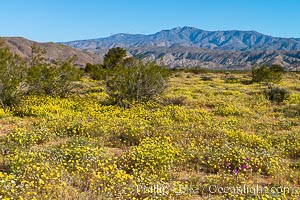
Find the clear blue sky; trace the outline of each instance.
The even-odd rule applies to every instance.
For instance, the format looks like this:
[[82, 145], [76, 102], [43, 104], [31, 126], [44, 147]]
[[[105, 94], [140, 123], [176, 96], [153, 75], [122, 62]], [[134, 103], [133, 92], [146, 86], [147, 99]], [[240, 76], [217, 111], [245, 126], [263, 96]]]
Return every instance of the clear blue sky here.
[[269, 35], [285, 37], [295, 37], [300, 38], [300, 0], [4, 0], [0, 2], [0, 36], [19, 36], [38, 41], [52, 41], [54, 42], [105, 37], [118, 33], [134, 33], [151, 34], [164, 29], [170, 29], [175, 27], [190, 26], [206, 30], [255, 30]]

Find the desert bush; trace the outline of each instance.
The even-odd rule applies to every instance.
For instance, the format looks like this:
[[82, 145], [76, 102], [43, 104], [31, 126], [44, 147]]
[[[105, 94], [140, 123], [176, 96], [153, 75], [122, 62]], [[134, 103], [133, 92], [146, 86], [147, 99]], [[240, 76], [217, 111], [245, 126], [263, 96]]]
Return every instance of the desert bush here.
[[101, 65], [96, 65], [89, 63], [87, 63], [84, 69], [85, 74], [86, 73], [90, 73], [99, 67], [101, 67]]
[[277, 87], [271, 87], [273, 86], [269, 87], [265, 92], [265, 93], [268, 99], [273, 102], [281, 103], [286, 99], [287, 99], [290, 94], [289, 91], [283, 88]]
[[120, 47], [115, 47], [117, 48], [112, 48], [105, 54], [104, 59], [104, 67], [107, 68], [111, 69], [115, 68], [124, 64], [124, 59], [126, 56], [126, 50]]
[[163, 98], [161, 103], [164, 105], [184, 105], [184, 100], [185, 102], [186, 98], [185, 96], [171, 96], [173, 97], [169, 97]]
[[24, 62], [17, 56], [12, 54], [8, 49], [3, 47], [4, 43], [0, 41], [0, 102], [5, 106], [12, 106], [20, 103], [22, 97], [24, 93], [24, 76], [26, 76], [26, 67]]
[[42, 95], [47, 95], [64, 97], [68, 95], [72, 90], [74, 88], [74, 84], [72, 82], [77, 80], [81, 77], [81, 73], [79, 69], [75, 67], [71, 64], [72, 58], [68, 60], [62, 63], [62, 61], [58, 62], [54, 65], [48, 63], [44, 63], [40, 62], [33, 65], [28, 69], [28, 75], [27, 79], [28, 89], [27, 94]]
[[[123, 49], [116, 50], [118, 49], [112, 48], [105, 56], [104, 64], [95, 64], [95, 65], [88, 63], [86, 65], [84, 71], [89, 74], [92, 79], [95, 80], [106, 80], [111, 74], [111, 69], [113, 69], [119, 66], [129, 67], [135, 65], [138, 61], [133, 57], [124, 58], [125, 55], [126, 57], [126, 51]], [[116, 54], [118, 55], [114, 55], [114, 53]]]
[[209, 76], [203, 76], [202, 78], [201, 76], [201, 80], [206, 81], [213, 81], [213, 78]]
[[166, 87], [168, 73], [166, 69], [160, 67], [153, 63], [148, 63], [144, 64], [140, 62], [130, 67], [125, 67], [121, 66], [115, 69], [112, 75], [106, 82], [107, 93], [110, 95], [112, 101], [117, 104], [124, 105], [128, 102], [139, 101], [147, 101], [154, 97], [154, 96], [162, 93]]
[[285, 72], [283, 67], [280, 65], [275, 64], [273, 65], [269, 68], [270, 72], [270, 76], [272, 81], [277, 82], [279, 82], [282, 78], [282, 76], [284, 73]]
[[240, 80], [236, 77], [233, 75], [228, 75], [230, 76], [225, 76], [223, 80], [226, 82], [224, 83], [238, 83]]
[[103, 65], [95, 65], [88, 63], [87, 63], [84, 70], [87, 74], [88, 73], [93, 80], [104, 80], [106, 76], [107, 72], [107, 68], [106, 70]]
[[138, 63], [138, 60], [136, 58], [132, 57], [128, 57], [124, 59], [123, 64], [125, 67], [129, 67], [134, 65]]
[[272, 65], [270, 68], [264, 65], [260, 67], [254, 67], [252, 70], [252, 81], [255, 82], [279, 82], [282, 78], [284, 71], [283, 67], [279, 65]]

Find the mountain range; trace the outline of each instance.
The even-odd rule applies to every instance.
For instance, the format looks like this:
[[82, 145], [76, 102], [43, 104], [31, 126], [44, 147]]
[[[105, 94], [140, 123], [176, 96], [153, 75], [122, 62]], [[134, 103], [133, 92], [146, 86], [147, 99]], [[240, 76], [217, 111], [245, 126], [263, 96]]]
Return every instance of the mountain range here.
[[[163, 30], [154, 34], [149, 35], [135, 34], [126, 34], [122, 33], [103, 38], [84, 40], [56, 43], [37, 43], [37, 45], [45, 49], [48, 60], [63, 59], [76, 55], [77, 59], [74, 63], [82, 67], [87, 63], [97, 64], [102, 62], [103, 57], [110, 47], [122, 47], [126, 49], [129, 55], [151, 61], [162, 63], [168, 67], [174, 68], [181, 67], [200, 67], [218, 69], [216, 68], [239, 69], [248, 69], [256, 65], [263, 65], [280, 64], [289, 70], [293, 70], [300, 66], [300, 38], [286, 38], [274, 37], [262, 34], [255, 31], [240, 31], [236, 30], [228, 31], [207, 31], [191, 27], [180, 27], [169, 30]], [[4, 38], [12, 51], [20, 55], [26, 59], [30, 56], [31, 51], [31, 47], [34, 42], [23, 38], [16, 37], [12, 38]]]
[[170, 30], [163, 30], [154, 34], [149, 35], [135, 34], [118, 34], [105, 38], [74, 41], [62, 43], [74, 48], [81, 49], [111, 48], [118, 46], [126, 48], [135, 47], [171, 47], [173, 46], [192, 47], [217, 50], [233, 50], [244, 51], [251, 50], [249, 51], [258, 50], [300, 50], [300, 38], [284, 38], [274, 37], [262, 34], [255, 31], [240, 31], [236, 30], [228, 31], [207, 31], [191, 27], [184, 27], [182, 28], [178, 27]]

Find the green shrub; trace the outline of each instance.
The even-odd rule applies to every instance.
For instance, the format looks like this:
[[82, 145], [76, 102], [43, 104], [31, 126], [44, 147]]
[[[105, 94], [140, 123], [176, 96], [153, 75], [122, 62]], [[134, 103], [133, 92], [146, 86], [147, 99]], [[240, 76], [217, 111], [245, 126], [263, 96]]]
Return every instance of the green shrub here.
[[87, 63], [85, 68], [84, 71], [89, 74], [92, 79], [95, 80], [104, 80], [106, 78], [107, 70], [108, 69], [105, 69], [103, 65], [95, 65], [88, 63]]
[[213, 78], [209, 76], [203, 76], [202, 78], [201, 76], [201, 80], [206, 81], [213, 81]]
[[11, 106], [19, 104], [24, 93], [24, 76], [26, 76], [26, 68], [25, 64], [18, 56], [14, 55], [6, 48], [1, 48], [2, 47], [4, 46], [4, 42], [0, 41], [0, 103], [4, 105], [5, 106]]
[[279, 65], [272, 65], [270, 68], [264, 65], [260, 67], [254, 67], [252, 70], [252, 81], [255, 82], [279, 82], [282, 78], [284, 71], [283, 67]]
[[283, 67], [279, 65], [275, 64], [276, 65], [273, 65], [269, 68], [270, 72], [270, 76], [272, 81], [277, 82], [279, 82], [282, 78], [282, 76], [284, 73], [285, 72]]
[[134, 65], [130, 67], [125, 67], [121, 66], [116, 68], [106, 82], [107, 92], [115, 104], [126, 105], [126, 103], [136, 101], [147, 101], [159, 94], [163, 92], [166, 87], [167, 80], [166, 80], [169, 74], [167, 70], [158, 66], [153, 63], [148, 63], [144, 64], [141, 62], [139, 62]]
[[105, 54], [104, 59], [104, 63], [102, 64], [97, 64], [95, 65], [88, 63], [85, 68], [84, 71], [89, 74], [92, 79], [97, 80], [104, 80], [109, 76], [110, 76], [111, 69], [115, 69], [115, 68], [123, 66], [125, 67], [129, 67], [134, 65], [137, 64], [137, 60], [133, 57], [127, 57], [126, 59], [126, 50], [120, 47], [115, 47], [117, 48], [112, 48]]
[[71, 82], [78, 80], [81, 76], [81, 71], [77, 68], [71, 65], [72, 59], [70, 59], [64, 62], [60, 61], [53, 65], [49, 63], [37, 62], [32, 65], [28, 70], [27, 84], [28, 89], [27, 94], [42, 95], [47, 95], [65, 97], [71, 92], [75, 85]]
[[286, 89], [278, 87], [269, 87], [271, 88], [265, 91], [265, 92], [268, 99], [273, 102], [281, 103], [286, 99], [287, 99], [289, 95], [289, 91], [286, 90]]
[[269, 72], [268, 68], [264, 65], [260, 67], [254, 67], [252, 70], [252, 81], [255, 82], [260, 82], [264, 80], [269, 78]]
[[117, 48], [112, 48], [105, 54], [104, 59], [104, 67], [107, 68], [111, 69], [115, 68], [124, 64], [124, 59], [126, 56], [126, 50], [120, 47], [115, 47]]

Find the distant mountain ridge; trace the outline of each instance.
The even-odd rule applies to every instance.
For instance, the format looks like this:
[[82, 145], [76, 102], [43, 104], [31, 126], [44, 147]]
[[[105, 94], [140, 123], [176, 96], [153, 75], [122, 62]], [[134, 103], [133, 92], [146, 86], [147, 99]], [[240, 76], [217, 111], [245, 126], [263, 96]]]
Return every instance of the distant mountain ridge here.
[[300, 38], [284, 38], [274, 37], [262, 34], [255, 31], [207, 31], [191, 27], [180, 27], [169, 30], [163, 30], [154, 34], [149, 35], [135, 34], [118, 34], [105, 38], [86, 40], [81, 40], [61, 43], [84, 51], [93, 52], [103, 57], [109, 48], [116, 47], [123, 47], [132, 55], [136, 57], [142, 57], [146, 60], [154, 61], [158, 62], [162, 61], [167, 67], [191, 67], [198, 66], [208, 68], [248, 69], [256, 65], [267, 64], [265, 65], [279, 64], [290, 70], [294, 70], [300, 66]]
[[[300, 69], [300, 38], [281, 38], [269, 36], [253, 31], [206, 31], [190, 27], [168, 29], [151, 35], [133, 34], [117, 34], [107, 38], [93, 39], [59, 43], [35, 43], [46, 51], [46, 58], [50, 61], [66, 59], [76, 55], [75, 65], [84, 66], [88, 63], [97, 64], [102, 63], [105, 54], [109, 48], [120, 46], [125, 48], [129, 55], [146, 60], [157, 62], [171, 68], [186, 67], [202, 67], [214, 69], [249, 69], [256, 65], [264, 65], [279, 64], [290, 70]], [[19, 37], [7, 37], [2, 39], [4, 39], [11, 51], [28, 60], [31, 54], [31, 45], [36, 42]]]
[[110, 48], [118, 46], [126, 48], [137, 47], [170, 47], [174, 46], [193, 47], [201, 48], [205, 49], [222, 50], [252, 51], [257, 50], [300, 50], [300, 38], [286, 38], [274, 37], [262, 34], [255, 31], [240, 31], [236, 30], [228, 31], [207, 31], [188, 26], [180, 28], [180, 27], [169, 30], [163, 30], [154, 34], [149, 35], [135, 34], [118, 34], [105, 38], [86, 40], [81, 40], [61, 43], [79, 49], [85, 49]]

